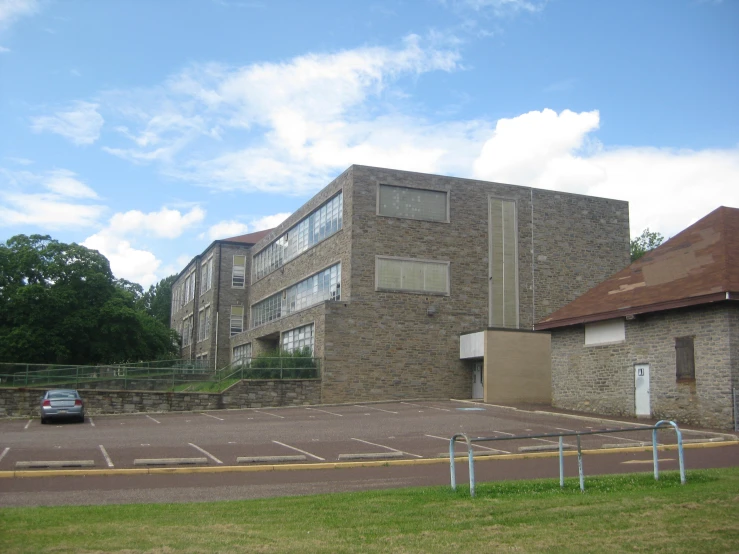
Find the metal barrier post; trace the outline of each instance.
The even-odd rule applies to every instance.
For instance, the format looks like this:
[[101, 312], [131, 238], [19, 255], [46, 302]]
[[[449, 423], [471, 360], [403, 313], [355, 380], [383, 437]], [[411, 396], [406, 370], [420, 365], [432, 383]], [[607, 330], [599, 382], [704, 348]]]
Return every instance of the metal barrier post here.
[[657, 439], [657, 428], [652, 428], [652, 440], [653, 462], [653, 467], [654, 479], [657, 481], [659, 478], [658, 460]]
[[453, 491], [456, 491], [456, 480], [455, 457], [454, 446], [457, 435], [455, 434], [450, 440], [449, 450], [450, 458], [450, 467], [451, 487]]
[[474, 461], [474, 456], [471, 443], [470, 444], [469, 438], [465, 436], [467, 441], [468, 453], [469, 472], [470, 486], [470, 493], [471, 497], [475, 497], [475, 484]]
[[563, 488], [564, 486], [564, 472], [563, 449], [563, 438], [560, 434], [559, 441], [559, 465], [560, 483], [560, 487]]
[[579, 433], [577, 436], [578, 464], [579, 478], [581, 492], [584, 492], [584, 484], [583, 465], [582, 461], [581, 440]]
[[[673, 427], [676, 433], [678, 450], [680, 476], [681, 484], [685, 484], [686, 482], [684, 460], [684, 456], [682, 434], [678, 426], [674, 421], [660, 420], [655, 424], [653, 432], [656, 437], [656, 428], [660, 427], [660, 426], [669, 424]], [[655, 480], [657, 477], [657, 461], [656, 446], [653, 445], [655, 465]], [[657, 441], [653, 441], [653, 443]]]

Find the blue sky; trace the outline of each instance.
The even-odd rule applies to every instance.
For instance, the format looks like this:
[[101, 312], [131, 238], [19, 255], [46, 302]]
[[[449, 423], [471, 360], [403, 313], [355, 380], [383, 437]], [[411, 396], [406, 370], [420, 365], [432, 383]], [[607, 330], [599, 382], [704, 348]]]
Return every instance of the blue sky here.
[[632, 236], [649, 227], [669, 237], [720, 205], [739, 207], [739, 2], [711, 0], [590, 1], [578, 0], [411, 0], [285, 2], [254, 0], [0, 0], [0, 241], [19, 233], [42, 233], [97, 248], [109, 258], [115, 275], [148, 285], [178, 270], [213, 240], [272, 227], [353, 163], [475, 178], [629, 200]]

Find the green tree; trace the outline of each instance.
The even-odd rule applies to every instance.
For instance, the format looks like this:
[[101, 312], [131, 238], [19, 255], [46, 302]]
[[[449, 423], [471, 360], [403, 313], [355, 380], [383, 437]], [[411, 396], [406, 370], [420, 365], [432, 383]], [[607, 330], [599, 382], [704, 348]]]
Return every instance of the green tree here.
[[172, 286], [178, 275], [172, 275], [163, 279], [154, 285], [151, 285], [147, 291], [143, 293], [141, 300], [143, 307], [147, 313], [169, 328], [170, 323], [171, 309]]
[[652, 250], [658, 246], [664, 241], [664, 237], [659, 232], [652, 232], [647, 228], [637, 237], [630, 242], [631, 262], [635, 261], [651, 250]]
[[63, 244], [46, 235], [16, 235], [0, 246], [0, 361], [9, 362], [81, 364], [111, 363], [155, 359], [176, 354], [176, 334], [147, 314], [136, 302], [144, 293], [139, 285], [114, 278], [107, 259], [100, 253], [77, 244]]

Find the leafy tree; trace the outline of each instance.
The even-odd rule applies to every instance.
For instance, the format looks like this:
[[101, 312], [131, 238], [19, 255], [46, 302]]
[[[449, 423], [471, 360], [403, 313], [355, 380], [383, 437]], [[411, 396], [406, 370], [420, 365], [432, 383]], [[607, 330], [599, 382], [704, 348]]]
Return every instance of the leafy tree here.
[[154, 285], [151, 285], [147, 291], [143, 293], [141, 300], [143, 307], [147, 313], [169, 328], [170, 323], [171, 307], [172, 287], [178, 275], [172, 275], [163, 279]]
[[664, 241], [664, 237], [659, 232], [651, 232], [647, 227], [641, 235], [631, 241], [630, 243], [631, 261], [634, 262], [649, 251], [652, 250], [658, 246]]
[[177, 350], [175, 333], [147, 314], [136, 302], [144, 293], [139, 285], [114, 278], [107, 259], [100, 253], [77, 244], [60, 243], [47, 235], [16, 235], [0, 246], [0, 362], [83, 364], [110, 363], [145, 360], [174, 355]]

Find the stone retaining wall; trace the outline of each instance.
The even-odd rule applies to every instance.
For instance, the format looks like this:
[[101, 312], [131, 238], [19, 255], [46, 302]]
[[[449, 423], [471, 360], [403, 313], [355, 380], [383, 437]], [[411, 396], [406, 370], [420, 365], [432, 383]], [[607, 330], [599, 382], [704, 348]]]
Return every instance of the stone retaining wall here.
[[[247, 380], [241, 381], [222, 393], [200, 393], [153, 391], [109, 390], [85, 390], [81, 392], [86, 403], [86, 413], [90, 415], [150, 412], [170, 412], [309, 405], [319, 404], [321, 400], [320, 393], [320, 379], [294, 380]], [[18, 389], [0, 389], [0, 416], [24, 416], [37, 417], [39, 413], [39, 399], [46, 389], [16, 388]]]

